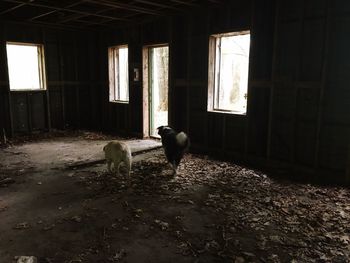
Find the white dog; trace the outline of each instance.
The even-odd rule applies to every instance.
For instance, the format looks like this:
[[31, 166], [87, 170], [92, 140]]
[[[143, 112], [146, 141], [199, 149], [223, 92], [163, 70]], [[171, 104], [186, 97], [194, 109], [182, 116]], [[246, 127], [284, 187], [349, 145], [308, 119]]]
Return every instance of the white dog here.
[[126, 143], [118, 141], [112, 141], [105, 145], [103, 149], [105, 153], [105, 157], [107, 161], [108, 171], [112, 173], [111, 166], [113, 162], [114, 170], [118, 176], [119, 175], [119, 171], [120, 165], [122, 162], [126, 165], [127, 169], [129, 184], [130, 182], [130, 173], [132, 162], [132, 157], [130, 149]]

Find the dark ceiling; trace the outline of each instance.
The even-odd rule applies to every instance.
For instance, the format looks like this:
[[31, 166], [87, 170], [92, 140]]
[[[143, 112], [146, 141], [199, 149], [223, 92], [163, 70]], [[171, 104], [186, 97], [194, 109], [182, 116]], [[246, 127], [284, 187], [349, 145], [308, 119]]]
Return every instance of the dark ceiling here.
[[220, 0], [124, 0], [60, 0], [56, 1], [46, 0], [0, 0], [0, 20], [5, 21], [13, 21], [74, 28], [88, 28], [97, 26], [110, 27], [120, 26], [131, 23], [139, 23], [148, 19], [176, 14], [190, 11], [201, 6], [216, 5], [224, 2]]

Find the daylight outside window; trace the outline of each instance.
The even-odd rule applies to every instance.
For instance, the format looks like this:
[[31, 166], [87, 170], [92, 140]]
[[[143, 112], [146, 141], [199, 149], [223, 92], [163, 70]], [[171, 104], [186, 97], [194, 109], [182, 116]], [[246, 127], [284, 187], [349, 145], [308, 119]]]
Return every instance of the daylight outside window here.
[[7, 54], [8, 70], [10, 86], [10, 90], [16, 90], [14, 91], [25, 90], [42, 90], [46, 88], [45, 77], [44, 58], [43, 45], [22, 43], [13, 43], [9, 42], [6, 44]]
[[109, 57], [109, 100], [112, 102], [129, 102], [129, 87], [128, 64], [128, 47], [124, 45], [125, 46], [121, 46], [111, 47], [108, 49]]
[[212, 35], [210, 38], [209, 65], [208, 110], [211, 111], [218, 111], [239, 114], [246, 114], [247, 104], [248, 80], [249, 59], [250, 43], [250, 34], [248, 30], [243, 32], [239, 32], [216, 35]]

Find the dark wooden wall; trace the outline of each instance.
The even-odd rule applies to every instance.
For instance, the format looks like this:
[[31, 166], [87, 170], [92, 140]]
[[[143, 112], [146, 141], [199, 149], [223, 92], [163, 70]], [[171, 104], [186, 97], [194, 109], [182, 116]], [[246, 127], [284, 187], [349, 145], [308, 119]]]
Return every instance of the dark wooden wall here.
[[[26, 133], [41, 130], [71, 128], [88, 128], [99, 127], [98, 122], [100, 115], [99, 111], [100, 107], [95, 100], [99, 95], [98, 88], [98, 80], [95, 61], [97, 42], [95, 35], [91, 33], [48, 28], [11, 23], [1, 23], [0, 28], [0, 113], [1, 127], [5, 128], [8, 135], [19, 133]], [[7, 68], [6, 47], [6, 41], [44, 44], [47, 84], [47, 91], [9, 91], [9, 85]]]
[[[144, 24], [140, 26], [132, 27], [119, 31], [101, 33], [100, 41], [101, 75], [104, 82], [108, 83], [107, 56], [106, 49], [110, 46], [121, 44], [129, 44], [129, 50], [130, 76], [132, 76], [132, 67], [139, 67], [142, 73], [142, 47], [147, 45], [165, 43], [169, 44], [170, 51], [169, 124], [179, 130], [184, 130], [190, 134], [193, 150], [210, 153], [222, 157], [229, 155], [242, 159], [247, 147], [246, 132], [248, 123], [246, 116], [230, 115], [207, 112], [207, 89], [208, 53], [209, 35], [218, 33], [251, 29], [253, 8], [252, 1], [232, 1], [228, 6], [203, 8], [191, 13], [167, 18], [161, 18]], [[129, 105], [113, 103], [108, 103], [108, 89], [104, 87], [102, 96], [103, 110], [104, 114], [103, 119], [104, 126], [109, 130], [120, 131], [129, 131], [130, 133], [142, 135], [142, 82], [133, 82], [130, 78], [130, 101]], [[256, 54], [263, 70], [256, 73], [262, 75], [263, 80], [271, 79], [271, 74], [265, 72], [265, 66], [269, 67], [271, 73], [273, 33], [274, 6], [265, 3], [263, 10], [267, 15], [259, 13], [260, 19], [264, 20], [266, 16], [270, 16], [264, 29], [268, 35], [258, 35], [256, 39], [264, 44], [263, 54]], [[264, 125], [265, 132], [258, 132], [255, 136], [264, 136], [255, 138], [259, 144], [261, 140], [263, 145], [253, 149], [266, 155], [267, 127], [267, 116], [265, 121], [259, 119], [257, 125]], [[261, 98], [257, 97], [256, 102], [268, 116], [269, 102], [263, 101], [264, 105], [260, 103]], [[262, 94], [262, 100], [266, 100], [266, 95]]]
[[[104, 130], [124, 135], [142, 136], [143, 132], [142, 126], [143, 120], [142, 101], [142, 49], [144, 45], [170, 43], [171, 25], [171, 19], [165, 19], [157, 20], [137, 26], [127, 27], [122, 30], [116, 31], [104, 31], [99, 33], [99, 45], [98, 49], [99, 63], [99, 73], [101, 85], [100, 87], [102, 111], [103, 113], [101, 117], [102, 126]], [[128, 44], [129, 60], [129, 104], [121, 103], [109, 102], [108, 77], [108, 47]], [[133, 81], [133, 69], [138, 67], [140, 75], [139, 81]]]
[[[331, 1], [304, 1], [300, 0], [288, 3], [281, 1], [278, 7], [278, 22], [276, 26], [277, 32], [276, 36], [272, 96], [274, 103], [271, 107], [271, 146], [270, 153], [272, 159], [279, 159], [291, 163], [295, 166], [303, 166], [312, 167], [319, 171], [318, 177], [331, 177], [333, 181], [350, 180], [345, 174], [347, 169], [349, 146], [349, 107], [350, 91], [348, 87], [350, 58], [348, 47], [350, 39], [350, 2], [341, 0]], [[283, 143], [284, 147], [279, 146]]]
[[[280, 172], [302, 179], [328, 180], [334, 182], [348, 182], [347, 169], [348, 152], [350, 91], [347, 86], [350, 56], [347, 49], [350, 38], [350, 17], [348, 1], [336, 0], [312, 1], [308, 0], [288, 1], [271, 0], [263, 1], [253, 0], [249, 1], [229, 1], [222, 7], [206, 8], [180, 16], [153, 21], [137, 27], [131, 27], [122, 31], [101, 33], [100, 51], [104, 52], [102, 57], [103, 71], [103, 82], [107, 82], [107, 60], [106, 49], [109, 45], [120, 44], [129, 44], [130, 68], [142, 65], [142, 46], [147, 44], [170, 43], [170, 124], [177, 129], [187, 131], [191, 137], [192, 151], [199, 152]], [[250, 67], [248, 109], [246, 116], [207, 112], [208, 54], [208, 36], [212, 34], [249, 29], [252, 35]], [[108, 129], [138, 134], [142, 134], [142, 83], [134, 83], [130, 80], [130, 105], [120, 105], [108, 103], [107, 87], [103, 89], [102, 102], [104, 115], [103, 122]]]

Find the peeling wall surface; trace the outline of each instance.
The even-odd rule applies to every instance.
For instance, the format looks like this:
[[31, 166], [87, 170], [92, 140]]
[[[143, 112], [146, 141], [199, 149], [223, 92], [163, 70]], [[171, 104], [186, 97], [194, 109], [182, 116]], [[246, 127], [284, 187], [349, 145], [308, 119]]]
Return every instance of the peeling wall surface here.
[[[191, 139], [193, 152], [204, 153], [216, 157], [276, 171], [286, 171], [294, 177], [348, 183], [347, 171], [350, 118], [349, 107], [350, 91], [348, 87], [350, 62], [348, 48], [350, 44], [350, 2], [342, 0], [300, 0], [294, 1], [270, 0], [264, 1], [252, 0], [248, 1], [228, 1], [223, 5], [212, 8], [200, 8], [194, 12], [168, 17], [163, 17], [138, 25], [131, 25], [125, 28], [75, 32], [41, 27], [0, 23], [0, 113], [1, 123], [8, 133], [25, 132], [46, 128], [85, 128], [113, 132], [122, 135], [141, 136], [143, 129], [142, 94], [142, 49], [145, 45], [169, 43], [169, 122], [175, 129], [187, 131]], [[242, 115], [207, 112], [209, 35], [243, 30], [251, 30], [251, 42], [247, 115]], [[29, 95], [22, 92], [8, 92], [5, 41], [39, 42], [45, 44], [46, 65], [48, 80], [48, 91]], [[127, 43], [129, 50], [129, 104], [110, 103], [108, 99], [108, 47]], [[132, 77], [136, 67], [141, 75], [137, 82]]]

